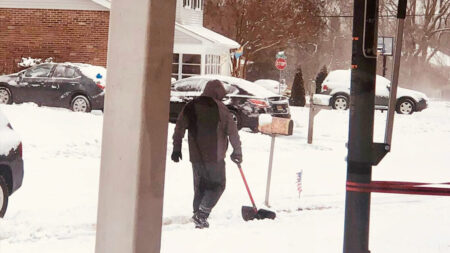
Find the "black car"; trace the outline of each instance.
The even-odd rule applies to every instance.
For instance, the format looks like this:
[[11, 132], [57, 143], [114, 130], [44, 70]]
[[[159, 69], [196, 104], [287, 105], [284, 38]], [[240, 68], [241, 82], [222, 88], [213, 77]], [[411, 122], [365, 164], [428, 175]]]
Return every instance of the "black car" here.
[[11, 125], [0, 111], [0, 218], [4, 217], [8, 204], [9, 196], [15, 192], [22, 184], [24, 172], [22, 154], [22, 144], [19, 136], [13, 129]]
[[88, 112], [92, 110], [103, 110], [104, 104], [106, 69], [102, 67], [87, 64], [59, 63], [47, 63], [38, 65], [32, 67], [14, 74], [4, 76], [0, 76], [0, 104], [22, 103], [27, 102], [33, 102], [39, 105], [69, 108], [78, 112]]
[[223, 101], [233, 115], [235, 121], [239, 129], [246, 127], [256, 131], [258, 126], [258, 118], [260, 114], [267, 113], [273, 116], [278, 117], [290, 118], [290, 111], [287, 98], [273, 93], [251, 82], [239, 78], [216, 75], [206, 75], [202, 76], [196, 76], [180, 80], [172, 83], [170, 107], [170, 122], [176, 122], [178, 115], [181, 111], [186, 103], [201, 94], [207, 82], [215, 79], [219, 80], [223, 83], [227, 93], [226, 97]]

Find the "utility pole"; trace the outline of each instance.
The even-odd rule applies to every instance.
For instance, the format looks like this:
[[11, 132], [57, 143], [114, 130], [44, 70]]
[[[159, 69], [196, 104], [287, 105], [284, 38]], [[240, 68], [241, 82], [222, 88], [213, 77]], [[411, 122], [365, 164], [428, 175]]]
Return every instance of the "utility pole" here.
[[[378, 0], [354, 0], [354, 6], [352, 56], [351, 89], [349, 127], [348, 153], [347, 160], [348, 165], [347, 170], [347, 182], [366, 183], [371, 182], [374, 153], [373, 133], [376, 67], [377, 61], [377, 40], [378, 8], [379, 4]], [[369, 253], [369, 230], [371, 194], [366, 192], [346, 191], [346, 198], [345, 222], [344, 239], [344, 253]]]

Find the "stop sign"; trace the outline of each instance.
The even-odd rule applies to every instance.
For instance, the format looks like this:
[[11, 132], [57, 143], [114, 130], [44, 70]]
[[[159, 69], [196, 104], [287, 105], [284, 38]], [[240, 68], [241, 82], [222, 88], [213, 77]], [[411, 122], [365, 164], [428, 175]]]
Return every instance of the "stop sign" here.
[[280, 70], [284, 70], [286, 68], [287, 64], [287, 63], [286, 59], [282, 58], [277, 58], [275, 63], [275, 67]]

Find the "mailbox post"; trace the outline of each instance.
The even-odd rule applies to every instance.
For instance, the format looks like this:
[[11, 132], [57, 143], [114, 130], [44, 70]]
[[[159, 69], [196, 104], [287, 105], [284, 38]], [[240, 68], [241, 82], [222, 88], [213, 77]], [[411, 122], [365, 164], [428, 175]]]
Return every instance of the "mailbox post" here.
[[275, 146], [275, 139], [277, 135], [284, 135], [288, 136], [293, 134], [293, 121], [290, 119], [273, 117], [269, 115], [263, 114], [259, 116], [259, 124], [258, 128], [261, 133], [266, 134], [271, 136], [271, 146], [270, 151], [268, 172], [266, 188], [265, 205], [270, 208], [269, 201], [270, 189], [272, 169], [273, 163], [273, 158]]

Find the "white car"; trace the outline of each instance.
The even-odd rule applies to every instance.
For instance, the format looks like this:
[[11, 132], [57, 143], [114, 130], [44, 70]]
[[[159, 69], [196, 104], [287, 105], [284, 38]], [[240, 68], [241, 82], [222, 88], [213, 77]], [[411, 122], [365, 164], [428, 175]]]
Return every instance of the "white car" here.
[[[330, 95], [331, 96], [329, 105], [334, 109], [345, 110], [349, 108], [351, 70], [336, 70], [330, 72], [322, 84], [322, 94]], [[397, 99], [396, 112], [402, 114], [410, 114], [421, 111], [427, 107], [427, 97], [424, 93], [409, 89], [406, 89], [398, 87], [397, 94]], [[378, 75], [376, 77], [375, 106], [375, 109], [383, 110], [387, 110], [389, 101], [390, 85], [391, 82], [387, 79]]]

